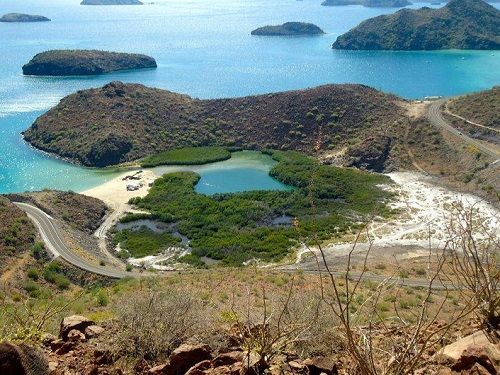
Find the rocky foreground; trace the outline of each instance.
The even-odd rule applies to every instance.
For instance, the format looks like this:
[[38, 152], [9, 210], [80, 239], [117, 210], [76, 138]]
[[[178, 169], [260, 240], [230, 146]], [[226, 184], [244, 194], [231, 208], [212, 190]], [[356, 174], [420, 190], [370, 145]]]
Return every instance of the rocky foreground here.
[[[60, 326], [59, 337], [46, 334], [43, 339], [44, 348], [34, 348], [24, 344], [17, 345], [4, 342], [0, 344], [0, 369], [3, 374], [32, 374], [43, 375], [82, 374], [86, 375], [101, 374], [114, 374], [118, 375], [126, 373], [157, 375], [242, 375], [273, 374], [288, 375], [297, 374], [332, 375], [349, 373], [350, 361], [339, 354], [326, 357], [311, 357], [303, 359], [296, 353], [288, 353], [267, 359], [260, 356], [258, 352], [245, 350], [242, 344], [246, 339], [235, 332], [220, 332], [221, 335], [226, 335], [229, 343], [227, 347], [212, 348], [208, 345], [194, 341], [182, 344], [172, 351], [164, 363], [154, 363], [145, 358], [137, 358], [131, 372], [125, 372], [116, 364], [117, 355], [103, 345], [103, 338], [112, 334], [113, 327], [108, 324], [101, 326], [82, 316], [75, 315], [62, 319]], [[435, 352], [429, 351], [425, 367], [418, 370], [418, 374], [463, 375], [496, 375], [500, 369], [500, 345], [491, 343], [482, 331], [477, 331]], [[258, 330], [262, 327], [256, 326], [251, 329]]]
[[403, 9], [393, 14], [380, 16], [366, 20], [345, 34], [339, 36], [333, 45], [333, 49], [362, 50], [423, 50], [456, 49], [491, 50], [500, 49], [500, 11], [494, 7], [481, 0], [451, 0], [447, 5], [439, 9], [433, 9], [425, 7], [417, 10], [413, 9]]
[[92, 50], [52, 50], [38, 54], [22, 68], [24, 75], [45, 76], [65, 76], [96, 75], [118, 71], [149, 68], [157, 68], [156, 61], [151, 57], [141, 54], [121, 53]]

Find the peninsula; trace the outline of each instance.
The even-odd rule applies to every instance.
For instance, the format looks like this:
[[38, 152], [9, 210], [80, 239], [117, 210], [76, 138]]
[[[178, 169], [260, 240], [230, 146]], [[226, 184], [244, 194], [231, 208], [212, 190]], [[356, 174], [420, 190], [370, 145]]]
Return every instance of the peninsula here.
[[10, 13], [4, 15], [0, 18], [0, 22], [11, 23], [18, 23], [39, 22], [45, 22], [52, 21], [48, 18], [43, 16], [37, 15], [33, 15], [17, 13]]
[[92, 50], [53, 50], [38, 54], [28, 63], [22, 67], [24, 75], [47, 76], [63, 76], [96, 75], [117, 71], [148, 68], [156, 68], [156, 61], [151, 57], [140, 54], [121, 53]]
[[[365, 147], [364, 140], [384, 133], [398, 119], [402, 118], [404, 110], [399, 98], [362, 85], [327, 85], [309, 89], [229, 99], [198, 100], [188, 96], [135, 84], [113, 82], [103, 87], [80, 91], [66, 97], [55, 107], [40, 117], [35, 122], [24, 134], [25, 139], [35, 147], [59, 155], [82, 165], [100, 167], [132, 161], [154, 154], [184, 147], [211, 146], [239, 147], [246, 149], [274, 149], [302, 151], [310, 154], [314, 152], [312, 145], [324, 150], [345, 146], [350, 148]], [[390, 147], [380, 146], [371, 151], [379, 156], [369, 155], [368, 169], [381, 170], [389, 159]], [[355, 165], [366, 163], [357, 153]], [[357, 138], [359, 142], [347, 144], [348, 139]], [[369, 142], [374, 144], [387, 145], [383, 142]]]
[[324, 31], [316, 25], [310, 23], [296, 22], [288, 22], [281, 25], [270, 26], [266, 26], [258, 28], [252, 31], [250, 35], [267, 36], [294, 36], [315, 35], [319, 35], [324, 34]]
[[500, 49], [500, 36], [498, 32], [500, 28], [500, 11], [494, 7], [481, 0], [452, 0], [445, 6], [438, 9], [433, 9], [425, 7], [417, 10], [411, 9], [403, 9], [391, 15], [384, 15], [369, 19], [365, 21], [345, 34], [339, 36], [333, 45], [333, 49], [364, 50], [424, 50], [457, 49], [491, 50]]

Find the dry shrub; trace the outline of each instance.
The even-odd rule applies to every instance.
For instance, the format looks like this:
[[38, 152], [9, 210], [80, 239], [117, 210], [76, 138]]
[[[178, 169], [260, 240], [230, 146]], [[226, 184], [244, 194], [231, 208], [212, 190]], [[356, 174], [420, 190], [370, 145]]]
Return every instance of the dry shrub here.
[[114, 340], [115, 353], [150, 360], [160, 359], [169, 355], [171, 351], [187, 340], [192, 339], [206, 331], [206, 315], [203, 306], [188, 293], [177, 290], [171, 290], [161, 291], [154, 287], [133, 295], [118, 303], [118, 332]]
[[450, 251], [452, 260], [451, 262], [454, 275], [450, 280], [461, 293], [463, 299], [473, 300], [476, 306], [475, 312], [486, 328], [493, 333], [500, 329], [500, 241], [498, 237], [498, 228], [490, 222], [497, 223], [499, 218], [492, 215], [487, 218], [480, 214], [474, 206], [466, 207], [460, 203], [456, 203], [450, 213], [450, 221], [447, 228], [448, 234], [448, 240], [446, 246]]
[[247, 298], [244, 309], [236, 307], [233, 296], [232, 316], [234, 323], [233, 327], [242, 347], [248, 354], [248, 359], [253, 354], [257, 355], [259, 359], [256, 370], [261, 373], [277, 355], [293, 351], [305, 356], [315, 350], [313, 343], [320, 340], [320, 335], [326, 332], [324, 324], [318, 325], [322, 305], [320, 295], [305, 296], [300, 292], [301, 288], [296, 286], [293, 279], [279, 292], [267, 296], [265, 286], [261, 287], [261, 293], [253, 293], [250, 286], [247, 291]]

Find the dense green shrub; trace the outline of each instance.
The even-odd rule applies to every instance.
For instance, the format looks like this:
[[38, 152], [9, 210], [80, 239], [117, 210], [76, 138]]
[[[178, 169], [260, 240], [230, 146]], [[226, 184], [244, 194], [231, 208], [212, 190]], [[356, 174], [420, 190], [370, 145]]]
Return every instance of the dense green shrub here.
[[179, 245], [180, 239], [172, 236], [170, 233], [156, 233], [145, 227], [141, 227], [138, 231], [128, 229], [122, 230], [115, 234], [114, 239], [116, 244], [120, 243], [122, 250], [126, 251], [126, 255], [138, 258], [150, 255], [155, 255], [163, 249], [169, 246]]
[[[283, 258], [299, 240], [309, 241], [313, 233], [322, 241], [357, 227], [357, 223], [369, 214], [386, 215], [390, 212], [385, 201], [391, 196], [377, 185], [391, 181], [387, 177], [351, 169], [345, 169], [322, 165], [312, 158], [296, 152], [270, 152], [279, 163], [269, 173], [282, 182], [297, 187], [289, 191], [254, 191], [208, 196], [196, 193], [194, 188], [201, 177], [193, 172], [180, 172], [168, 174], [156, 180], [146, 197], [134, 199], [133, 203], [142, 209], [148, 210], [160, 220], [168, 222], [175, 222], [178, 230], [190, 239], [193, 252], [187, 260], [193, 265], [193, 257], [207, 256], [227, 264], [238, 265], [255, 258], [267, 261], [276, 261]], [[163, 247], [157, 242], [158, 234], [144, 230], [136, 232], [118, 232], [114, 241], [122, 243], [122, 247], [142, 255], [153, 253]], [[274, 226], [273, 220], [284, 215], [296, 219], [296, 226]], [[134, 245], [127, 244], [128, 236], [133, 236]]]
[[194, 165], [205, 164], [229, 159], [231, 157], [231, 153], [227, 148], [221, 147], [188, 147], [164, 152], [145, 158], [141, 163], [141, 167], [153, 167], [161, 165]]

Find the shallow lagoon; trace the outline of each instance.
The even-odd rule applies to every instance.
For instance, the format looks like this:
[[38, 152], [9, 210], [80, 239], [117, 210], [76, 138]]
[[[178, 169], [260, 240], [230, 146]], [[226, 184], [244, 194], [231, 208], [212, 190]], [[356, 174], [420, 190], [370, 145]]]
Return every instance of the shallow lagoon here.
[[[500, 83], [500, 51], [358, 52], [334, 51], [330, 47], [337, 36], [367, 18], [386, 13], [392, 13], [394, 9], [366, 8], [359, 6], [321, 7], [321, 0], [187, 0], [156, 0], [155, 4], [136, 7], [87, 7], [79, 5], [80, 0], [1, 0], [0, 13], [21, 12], [45, 15], [53, 20], [47, 23], [17, 24], [0, 24], [0, 193], [53, 188], [81, 191], [97, 185], [115, 176], [112, 171], [99, 171], [73, 166], [34, 150], [23, 142], [20, 133], [32, 124], [35, 118], [66, 95], [80, 89], [100, 86], [112, 80], [141, 83], [204, 98], [239, 96], [308, 87], [328, 83], [362, 83], [409, 98], [417, 98], [428, 95], [454, 95], [488, 88]], [[35, 53], [56, 48], [97, 49], [145, 53], [157, 58], [159, 69], [105, 75], [96, 77], [58, 78], [22, 77], [21, 68]], [[327, 32], [323, 37], [279, 38], [251, 37], [250, 31], [262, 25], [282, 23], [286, 21], [302, 21], [315, 23]], [[218, 184], [222, 176], [217, 171], [207, 172], [206, 189], [209, 194], [210, 184]], [[250, 180], [259, 180], [257, 169], [239, 171]], [[413, 7], [424, 6], [417, 3]]]

